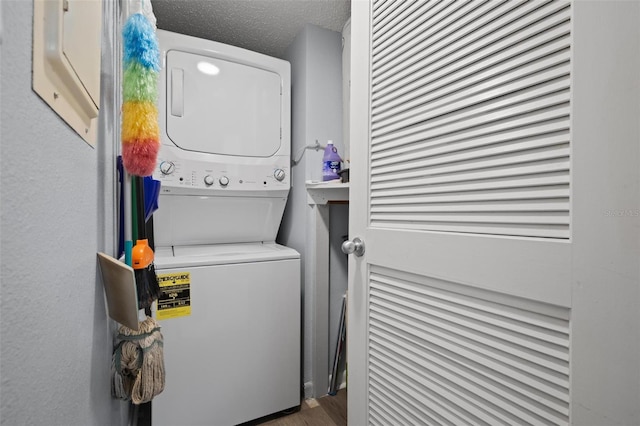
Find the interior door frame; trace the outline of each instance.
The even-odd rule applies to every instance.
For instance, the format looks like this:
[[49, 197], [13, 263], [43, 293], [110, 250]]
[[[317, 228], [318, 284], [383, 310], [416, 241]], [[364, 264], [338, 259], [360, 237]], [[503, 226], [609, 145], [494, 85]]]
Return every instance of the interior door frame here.
[[[364, 233], [368, 221], [367, 204], [369, 189], [369, 181], [368, 166], [369, 160], [368, 143], [370, 130], [369, 125], [370, 91], [369, 85], [371, 68], [369, 52], [371, 40], [369, 18], [372, 6], [369, 0], [352, 0], [351, 43], [350, 136], [349, 134], [351, 158], [350, 169], [349, 238], [352, 239]], [[363, 257], [350, 256], [348, 260], [347, 337], [347, 366], [358, 366], [358, 368], [348, 368], [348, 380], [349, 392], [347, 418], [348, 424], [357, 425], [368, 424], [367, 398], [368, 380], [366, 369], [368, 353], [367, 348], [368, 325], [362, 321], [368, 308], [368, 291], [362, 284], [368, 275], [368, 267]], [[362, 221], [361, 217], [367, 217], [367, 221]]]

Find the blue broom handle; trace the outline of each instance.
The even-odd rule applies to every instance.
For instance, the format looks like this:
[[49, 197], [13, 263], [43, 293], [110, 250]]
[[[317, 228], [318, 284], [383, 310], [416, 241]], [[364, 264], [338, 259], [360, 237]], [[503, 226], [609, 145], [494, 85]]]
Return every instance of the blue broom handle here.
[[132, 210], [131, 175], [123, 168], [125, 177], [124, 188], [124, 195], [123, 199], [124, 207], [124, 239], [125, 263], [130, 266], [132, 266], [132, 249], [133, 245], [132, 230]]

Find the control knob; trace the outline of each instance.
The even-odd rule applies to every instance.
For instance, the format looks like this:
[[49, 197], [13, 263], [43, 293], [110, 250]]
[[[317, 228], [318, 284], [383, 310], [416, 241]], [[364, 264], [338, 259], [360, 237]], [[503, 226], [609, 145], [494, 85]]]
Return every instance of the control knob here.
[[213, 185], [214, 181], [214, 179], [211, 175], [207, 175], [204, 177], [204, 181], [205, 185], [209, 186]]
[[274, 176], [277, 181], [283, 181], [286, 175], [285, 171], [281, 169], [276, 169], [274, 172]]
[[222, 187], [226, 187], [229, 183], [229, 178], [225, 176], [223, 176], [218, 179], [219, 183]]
[[173, 162], [169, 161], [162, 161], [159, 166], [160, 171], [163, 175], [167, 175], [172, 174], [175, 170], [175, 165]]

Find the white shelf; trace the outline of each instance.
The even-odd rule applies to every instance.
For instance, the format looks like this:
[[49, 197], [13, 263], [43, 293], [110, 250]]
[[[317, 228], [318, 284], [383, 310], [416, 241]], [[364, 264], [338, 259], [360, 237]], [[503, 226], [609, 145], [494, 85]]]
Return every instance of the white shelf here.
[[327, 182], [323, 182], [305, 181], [308, 197], [308, 203], [311, 205], [321, 205], [326, 204], [329, 202], [338, 202], [349, 201], [349, 183], [343, 183], [335, 181]]
[[305, 275], [306, 279], [305, 287], [312, 290], [312, 298], [314, 306], [313, 336], [314, 346], [313, 373], [313, 383], [315, 391], [318, 395], [329, 387], [329, 370], [330, 360], [328, 348], [326, 345], [329, 339], [329, 322], [327, 318], [330, 309], [329, 294], [330, 285], [329, 281], [330, 241], [330, 202], [349, 202], [349, 183], [343, 183], [338, 180], [329, 182], [307, 181], [305, 183], [309, 207], [308, 216], [307, 244], [311, 247], [307, 253], [311, 260], [307, 263]]

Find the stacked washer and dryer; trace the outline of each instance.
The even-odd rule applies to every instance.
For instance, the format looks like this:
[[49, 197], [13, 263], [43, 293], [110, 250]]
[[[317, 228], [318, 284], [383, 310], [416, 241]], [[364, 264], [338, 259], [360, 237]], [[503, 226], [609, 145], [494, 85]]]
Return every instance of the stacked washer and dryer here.
[[177, 292], [167, 292], [159, 302], [155, 314], [160, 320], [164, 341], [166, 388], [152, 403], [152, 421], [154, 425], [233, 425], [299, 406], [301, 393], [300, 368], [300, 260], [297, 251], [274, 243], [290, 189], [290, 66], [288, 62], [231, 46], [174, 33], [158, 30], [157, 34], [162, 57], [162, 68], [159, 81], [159, 110], [162, 145], [154, 178], [161, 181], [159, 208], [154, 215], [155, 265], [159, 277], [178, 280]]

